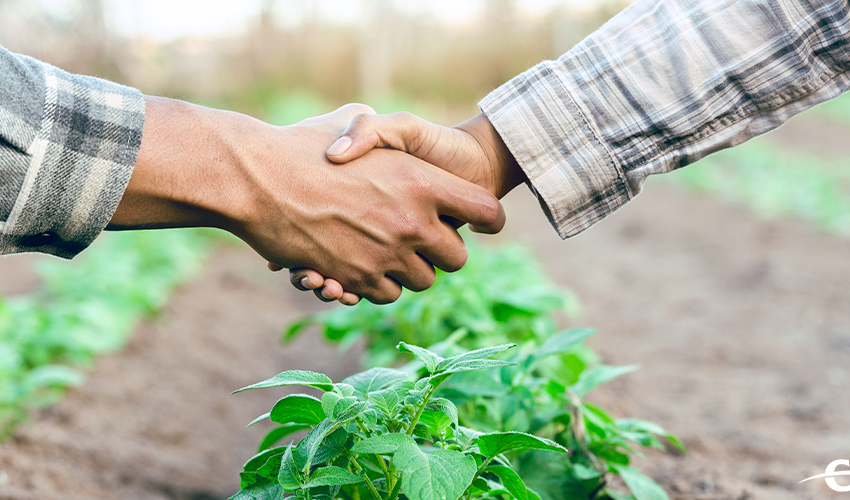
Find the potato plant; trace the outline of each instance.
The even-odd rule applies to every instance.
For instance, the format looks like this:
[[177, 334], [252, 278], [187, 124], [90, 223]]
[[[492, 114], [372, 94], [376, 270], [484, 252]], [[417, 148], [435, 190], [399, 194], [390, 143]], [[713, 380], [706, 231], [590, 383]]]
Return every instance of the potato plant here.
[[[594, 333], [589, 329], [556, 330], [561, 316], [574, 316], [579, 304], [571, 294], [548, 283], [528, 253], [519, 248], [483, 249], [472, 243], [468, 265], [457, 274], [440, 273], [434, 288], [415, 295], [405, 293], [398, 302], [387, 307], [362, 304], [354, 308], [341, 308], [307, 318], [291, 326], [285, 335], [288, 339], [309, 325], [317, 323], [328, 339], [346, 347], [359, 338], [367, 338], [367, 364], [397, 365], [399, 352], [388, 347], [393, 338], [426, 345], [436, 354], [447, 357], [505, 342], [517, 343], [519, 347], [501, 356], [511, 364], [489, 370], [458, 373], [441, 386], [436, 396], [453, 402], [458, 411], [459, 426], [487, 433], [516, 430], [550, 439], [571, 451], [567, 454], [552, 455], [531, 451], [510, 456], [513, 469], [544, 500], [584, 499], [641, 500], [667, 500], [667, 495], [652, 479], [639, 473], [631, 464], [641, 447], [662, 448], [664, 440], [681, 450], [681, 443], [657, 424], [634, 419], [613, 419], [604, 409], [582, 400], [593, 388], [634, 370], [636, 366], [616, 367], [603, 365], [598, 355], [583, 342]], [[611, 476], [620, 476], [630, 493], [621, 492], [611, 486]], [[402, 371], [421, 371], [421, 365], [406, 365]]]
[[[512, 362], [491, 358], [515, 346], [510, 344], [475, 350], [446, 358], [426, 349], [401, 342], [397, 349], [411, 354], [424, 365], [426, 374], [414, 381], [408, 373], [387, 368], [373, 368], [334, 384], [326, 375], [303, 371], [287, 371], [267, 380], [239, 390], [295, 385], [311, 387], [324, 392], [321, 399], [305, 394], [291, 394], [279, 400], [269, 413], [259, 417], [255, 422], [268, 418], [280, 425], [269, 432], [258, 454], [247, 462], [241, 475], [241, 490], [230, 500], [269, 500], [282, 498], [287, 491], [302, 499], [448, 500], [507, 497], [528, 500], [540, 499], [538, 495], [526, 486], [509, 457], [518, 451], [535, 450], [552, 454], [567, 454], [566, 448], [546, 438], [516, 431], [485, 433], [460, 425], [458, 408], [451, 400], [437, 396], [439, 389], [455, 375], [511, 366]], [[295, 430], [309, 429], [307, 435], [296, 444], [272, 447]]]

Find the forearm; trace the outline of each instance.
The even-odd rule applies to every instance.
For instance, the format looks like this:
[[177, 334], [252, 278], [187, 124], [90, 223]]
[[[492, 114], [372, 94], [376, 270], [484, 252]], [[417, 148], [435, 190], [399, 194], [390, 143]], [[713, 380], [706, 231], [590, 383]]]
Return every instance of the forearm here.
[[780, 125], [796, 113], [842, 93], [849, 85], [850, 52], [846, 50], [850, 28], [847, 1], [693, 0], [639, 0], [558, 60], [541, 63], [490, 95], [480, 104], [531, 181], [553, 223], [563, 238], [576, 234], [622, 206], [639, 192], [647, 175], [680, 168], [718, 150], [736, 145]]
[[243, 136], [267, 127], [267, 125], [244, 115], [202, 107], [171, 99], [156, 97], [146, 97], [147, 116], [138, 158], [132, 176], [122, 199], [107, 228], [111, 230], [192, 227], [212, 227], [234, 230], [234, 223], [242, 217], [239, 213], [251, 209], [250, 199], [242, 194], [248, 190], [244, 168], [244, 160], [239, 144]]

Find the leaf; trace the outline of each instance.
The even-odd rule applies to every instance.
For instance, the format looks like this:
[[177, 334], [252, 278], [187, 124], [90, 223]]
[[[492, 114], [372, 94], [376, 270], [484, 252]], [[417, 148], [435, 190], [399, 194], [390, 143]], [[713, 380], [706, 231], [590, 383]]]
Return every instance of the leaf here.
[[500, 465], [490, 465], [485, 470], [496, 474], [500, 479], [505, 489], [517, 500], [540, 500], [539, 496], [528, 488], [518, 474], [511, 468]]
[[437, 369], [437, 367], [444, 359], [436, 354], [421, 347], [408, 344], [402, 341], [397, 345], [397, 349], [401, 352], [408, 352], [414, 355], [414, 357], [423, 363], [429, 374], [433, 374]]
[[309, 481], [303, 485], [303, 489], [325, 486], [338, 486], [357, 483], [364, 481], [364, 478], [353, 474], [342, 468], [334, 466], [327, 466], [316, 470]]
[[243, 466], [243, 470], [247, 472], [253, 472], [260, 468], [270, 457], [279, 454], [283, 454], [285, 450], [285, 446], [272, 449], [266, 450], [257, 454], [247, 461]]
[[355, 403], [357, 403], [357, 398], [353, 396], [347, 397], [343, 397], [338, 394], [332, 392], [328, 392], [323, 395], [321, 402], [325, 417], [331, 420], [336, 419], [338, 414], [340, 414], [349, 408]]
[[249, 428], [255, 424], [260, 422], [270, 417], [270, 412], [259, 416], [256, 418], [245, 427]]
[[571, 386], [571, 391], [576, 394], [579, 398], [583, 397], [594, 388], [604, 383], [614, 379], [624, 374], [629, 373], [638, 369], [639, 365], [621, 366], [615, 367], [603, 365], [597, 365], [582, 372], [577, 382]]
[[31, 389], [54, 386], [66, 387], [71, 386], [80, 386], [84, 381], [85, 377], [82, 372], [73, 368], [62, 365], [44, 365], [36, 368], [29, 372], [23, 382], [24, 386]]
[[282, 500], [284, 492], [282, 488], [277, 484], [269, 482], [265, 482], [260, 484], [256, 484], [241, 490], [237, 493], [229, 498], [228, 500]]
[[373, 392], [368, 395], [370, 403], [386, 418], [389, 419], [394, 418], [397, 413], [397, 407], [400, 402], [398, 392], [392, 388], [388, 388], [377, 392]]
[[343, 382], [341, 383], [334, 384], [334, 388], [333, 392], [334, 392], [344, 397], [349, 397], [355, 395], [355, 389], [349, 384]]
[[[481, 368], [466, 368], [468, 367], [481, 366], [480, 361], [496, 361], [494, 360], [487, 360], [489, 357], [517, 346], [514, 343], [502, 345], [478, 349], [442, 360], [437, 366], [435, 371], [441, 373], [455, 373], [461, 371], [468, 371], [471, 369], [483, 369]], [[506, 364], [500, 364], [499, 366], [506, 366]]]
[[445, 398], [433, 398], [425, 409], [443, 413], [448, 417], [453, 425], [457, 428], [458, 422], [458, 410], [453, 402]]
[[303, 471], [307, 474], [314, 463], [321, 463], [326, 460], [317, 460], [316, 456], [324, 439], [355, 418], [367, 408], [368, 404], [364, 402], [356, 402], [340, 413], [336, 419], [332, 421], [325, 419], [313, 428], [299, 445], [299, 453], [304, 459]]
[[294, 370], [290, 370], [279, 374], [267, 380], [233, 391], [233, 394], [252, 389], [266, 388], [296, 385], [311, 387], [324, 391], [331, 391], [334, 387], [332, 380], [325, 375], [310, 371]]
[[510, 432], [504, 432], [483, 434], [478, 437], [478, 444], [480, 452], [489, 458], [491, 458], [509, 451], [534, 449], [539, 450], [545, 450], [563, 453], [568, 453], [567, 449], [551, 440], [529, 434], [512, 431]]
[[447, 429], [452, 426], [453, 422], [445, 413], [438, 411], [425, 410], [421, 413], [419, 423], [425, 426], [430, 431], [422, 436], [426, 439], [431, 440], [431, 435], [442, 436]]
[[642, 474], [636, 469], [626, 466], [615, 464], [609, 464], [621, 477], [633, 494], [636, 500], [669, 500], [667, 493], [654, 481], [650, 478]]
[[270, 413], [270, 419], [274, 422], [280, 424], [286, 424], [291, 423], [315, 425], [325, 419], [325, 417], [321, 402], [312, 396], [304, 394], [292, 394], [284, 397], [277, 402]]
[[667, 439], [677, 448], [684, 453], [686, 450], [684, 444], [674, 435], [668, 432], [659, 425], [655, 423], [636, 419], [616, 419], [616, 425], [621, 429], [625, 431], [642, 432], [658, 435]]
[[377, 367], [351, 376], [343, 380], [343, 382], [352, 386], [359, 397], [365, 399], [368, 393], [381, 390], [399, 381], [407, 379], [407, 374], [393, 369]]
[[307, 424], [290, 424], [277, 427], [268, 432], [258, 446], [258, 453], [269, 448], [285, 437], [293, 433], [311, 427]]
[[596, 329], [586, 328], [579, 328], [575, 329], [571, 329], [559, 332], [552, 335], [539, 347], [533, 357], [535, 361], [553, 355], [566, 353], [574, 349], [589, 337], [596, 333]]
[[406, 443], [400, 447], [393, 457], [393, 465], [402, 473], [402, 491], [409, 500], [456, 500], [460, 498], [472, 482], [476, 471], [476, 466], [473, 458], [453, 450], [438, 450], [429, 454], [424, 453], [416, 444]]
[[287, 491], [293, 491], [301, 487], [301, 474], [300, 469], [293, 455], [293, 447], [291, 443], [289, 446], [287, 446], [283, 455], [281, 465], [278, 476], [278, 481], [281, 487]]
[[396, 433], [391, 433], [371, 437], [355, 443], [351, 450], [353, 453], [364, 454], [394, 454], [403, 444], [415, 444], [414, 440], [406, 434]]

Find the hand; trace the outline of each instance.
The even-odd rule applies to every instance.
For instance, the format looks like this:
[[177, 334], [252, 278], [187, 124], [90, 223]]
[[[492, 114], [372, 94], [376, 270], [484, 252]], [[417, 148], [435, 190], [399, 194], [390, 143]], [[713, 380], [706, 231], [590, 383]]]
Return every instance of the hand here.
[[496, 198], [483, 189], [400, 152], [376, 151], [345, 165], [333, 165], [324, 153], [354, 115], [371, 109], [351, 104], [334, 112], [287, 127], [274, 127], [240, 114], [218, 111], [167, 99], [149, 98], [142, 146], [133, 176], [111, 224], [111, 228], [217, 226], [240, 237], [277, 268], [310, 268], [333, 279], [345, 289], [379, 304], [395, 301], [401, 293], [401, 286], [420, 291], [434, 283], [434, 266], [453, 272], [464, 265], [467, 252], [459, 235], [445, 220], [462, 220], [494, 232], [500, 230], [505, 216]]
[[[499, 198], [527, 179], [500, 136], [485, 115], [481, 114], [452, 128], [436, 125], [408, 113], [396, 113], [389, 115], [359, 114], [355, 116], [343, 134], [327, 151], [327, 158], [336, 163], [344, 163], [360, 157], [374, 148], [392, 148], [406, 152], [486, 189]], [[350, 305], [356, 302], [356, 296], [344, 290], [339, 283], [311, 269], [291, 269], [290, 279], [300, 290], [313, 289], [322, 300], [339, 299], [342, 303]], [[473, 224], [472, 229], [481, 232], [483, 228], [476, 228]]]

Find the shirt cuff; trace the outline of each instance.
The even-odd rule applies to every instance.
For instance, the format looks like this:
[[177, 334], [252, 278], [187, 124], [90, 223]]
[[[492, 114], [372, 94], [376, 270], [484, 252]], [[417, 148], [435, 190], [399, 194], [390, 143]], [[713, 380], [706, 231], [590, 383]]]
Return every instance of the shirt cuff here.
[[[70, 74], [45, 63], [39, 63], [43, 69], [45, 96], [40, 128], [25, 149], [28, 166], [20, 191], [6, 221], [0, 223], [0, 254], [39, 252], [70, 259], [88, 246], [108, 224], [122, 197], [131, 176], [140, 149], [145, 113], [144, 96], [137, 90], [96, 78]], [[26, 58], [31, 65], [34, 60]]]
[[546, 61], [519, 75], [497, 89], [478, 104], [502, 138], [529, 179], [531, 186], [547, 216], [561, 238], [570, 237], [588, 228], [631, 200], [624, 174], [578, 107], [560, 79], [554, 74], [551, 61]]

